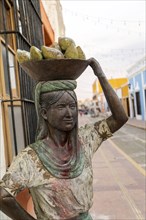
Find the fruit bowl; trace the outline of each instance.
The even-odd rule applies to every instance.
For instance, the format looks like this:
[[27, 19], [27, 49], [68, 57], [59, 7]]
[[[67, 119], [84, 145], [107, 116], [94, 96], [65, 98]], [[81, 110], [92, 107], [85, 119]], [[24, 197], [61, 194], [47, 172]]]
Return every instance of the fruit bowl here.
[[88, 60], [74, 59], [50, 59], [50, 60], [30, 61], [25, 62], [20, 64], [20, 65], [25, 72], [33, 79], [37, 81], [41, 81], [60, 80], [76, 80], [84, 71], [87, 67], [89, 63]]

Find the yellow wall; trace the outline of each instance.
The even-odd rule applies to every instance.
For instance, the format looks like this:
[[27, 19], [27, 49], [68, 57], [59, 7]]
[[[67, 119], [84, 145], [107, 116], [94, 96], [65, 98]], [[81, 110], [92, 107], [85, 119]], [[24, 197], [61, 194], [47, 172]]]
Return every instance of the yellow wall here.
[[126, 85], [121, 88], [122, 92], [122, 97], [127, 97], [128, 96], [129, 88], [128, 90], [128, 85]]
[[[117, 78], [115, 79], [110, 79], [108, 80], [110, 84], [113, 88], [113, 89], [118, 90], [120, 89], [122, 94], [121, 93], [122, 97], [122, 103], [125, 110], [128, 116], [128, 110], [126, 98], [129, 96], [128, 79], [126, 78]], [[103, 91], [100, 84], [98, 80], [97, 80], [93, 83], [92, 87], [94, 95], [95, 93], [99, 95], [97, 96], [100, 97], [100, 103], [101, 111], [103, 112], [105, 111], [104, 106], [104, 101], [102, 95], [103, 97]]]
[[94, 95], [97, 91], [97, 80], [95, 80], [92, 86], [92, 89]]
[[[115, 89], [117, 89], [121, 87], [122, 85], [127, 83], [128, 81], [128, 79], [126, 78], [118, 78], [114, 79], [110, 79], [108, 80], [111, 86]], [[98, 80], [98, 83], [99, 93], [102, 93], [103, 91], [99, 82]]]

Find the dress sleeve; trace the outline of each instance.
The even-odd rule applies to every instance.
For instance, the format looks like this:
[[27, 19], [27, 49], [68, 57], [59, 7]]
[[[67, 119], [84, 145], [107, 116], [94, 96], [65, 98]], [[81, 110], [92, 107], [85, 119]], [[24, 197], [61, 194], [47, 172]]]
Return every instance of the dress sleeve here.
[[15, 196], [21, 191], [25, 188], [27, 188], [30, 182], [31, 177], [32, 178], [30, 174], [30, 170], [28, 168], [28, 156], [26, 151], [24, 150], [16, 156], [13, 160], [10, 167], [8, 169], [6, 173], [3, 177], [1, 181], [0, 182], [0, 186], [7, 190], [12, 196]]
[[89, 148], [91, 154], [93, 155], [97, 150], [103, 141], [107, 140], [108, 138], [112, 136], [112, 134], [108, 125], [106, 121], [106, 119], [102, 120], [101, 120], [93, 124], [90, 124], [86, 125], [80, 129], [80, 133], [82, 140], [83, 144], [88, 148]]

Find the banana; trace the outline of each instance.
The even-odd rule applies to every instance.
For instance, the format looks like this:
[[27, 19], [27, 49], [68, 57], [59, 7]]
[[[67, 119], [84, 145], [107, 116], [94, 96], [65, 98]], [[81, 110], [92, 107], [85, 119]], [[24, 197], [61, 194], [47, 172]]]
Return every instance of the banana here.
[[41, 48], [43, 55], [44, 58], [47, 59], [59, 59], [64, 58], [64, 56], [61, 51], [57, 50], [58, 49], [48, 47], [46, 46], [42, 46]]
[[33, 60], [42, 60], [43, 59], [42, 52], [36, 47], [35, 46], [31, 46], [30, 51], [30, 59]]
[[27, 51], [18, 49], [16, 54], [18, 62], [21, 63], [28, 61], [30, 61], [30, 53]]
[[80, 46], [76, 46], [74, 40], [70, 38], [66, 37], [59, 37], [57, 42], [51, 43], [53, 44], [49, 47], [43, 45], [41, 48], [41, 50], [34, 46], [31, 46], [30, 51], [30, 52], [23, 50], [18, 49], [17, 52], [17, 59], [19, 63], [21, 63], [32, 60], [37, 61], [45, 59], [66, 59], [64, 58], [71, 59], [80, 59], [85, 60], [86, 58], [85, 54], [84, 52]]
[[73, 39], [66, 37], [59, 37], [58, 39], [58, 43], [61, 48], [61, 50], [65, 51], [71, 44], [74, 44], [75, 46], [75, 43]]
[[77, 46], [76, 48], [78, 52], [78, 59], [80, 59], [85, 60], [86, 58], [85, 54], [80, 46]]
[[50, 47], [50, 48], [54, 48], [59, 50], [60, 52], [61, 50], [61, 49], [58, 43], [56, 42], [54, 42]]
[[65, 52], [64, 56], [66, 57], [64, 58], [78, 59], [78, 52], [74, 44], [71, 44], [67, 49]]

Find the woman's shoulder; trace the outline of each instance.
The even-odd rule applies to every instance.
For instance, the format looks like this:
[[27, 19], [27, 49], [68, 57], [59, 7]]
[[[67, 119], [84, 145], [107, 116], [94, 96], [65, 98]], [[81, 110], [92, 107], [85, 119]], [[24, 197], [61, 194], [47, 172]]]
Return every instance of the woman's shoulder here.
[[41, 144], [41, 141], [37, 141], [33, 143], [28, 145], [22, 150], [18, 153], [18, 155], [14, 157], [12, 162], [18, 161], [17, 162], [24, 160], [27, 160], [31, 158], [34, 162], [37, 158], [37, 155], [34, 149], [35, 147]]
[[81, 136], [87, 136], [91, 134], [91, 131], [92, 133], [95, 128], [94, 123], [89, 123], [87, 124], [82, 125], [84, 126], [79, 127], [79, 128], [78, 132], [79, 136], [83, 137]]
[[103, 140], [108, 138], [112, 136], [112, 134], [108, 125], [106, 119], [102, 119], [94, 123], [85, 124], [85, 125], [80, 127], [78, 133], [80, 138], [83, 139], [81, 138], [86, 138], [91, 139], [88, 137], [91, 137], [93, 139], [94, 136], [98, 136], [102, 138]]
[[96, 132], [94, 128], [94, 124], [85, 124], [85, 125], [80, 127], [78, 131], [78, 135], [81, 142], [85, 144], [85, 143], [89, 143], [90, 141], [91, 134], [93, 136], [95, 132]]

